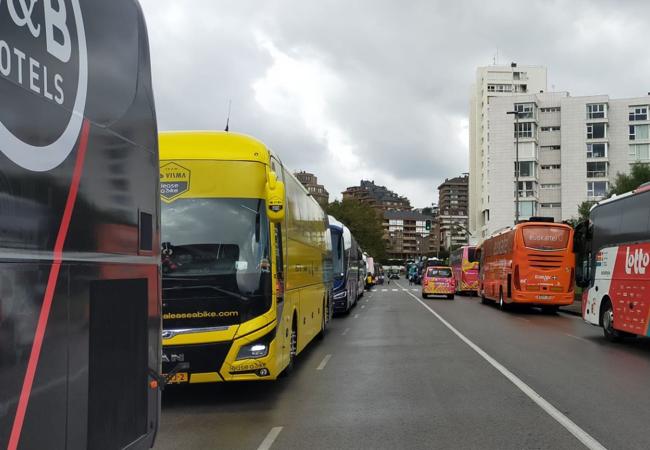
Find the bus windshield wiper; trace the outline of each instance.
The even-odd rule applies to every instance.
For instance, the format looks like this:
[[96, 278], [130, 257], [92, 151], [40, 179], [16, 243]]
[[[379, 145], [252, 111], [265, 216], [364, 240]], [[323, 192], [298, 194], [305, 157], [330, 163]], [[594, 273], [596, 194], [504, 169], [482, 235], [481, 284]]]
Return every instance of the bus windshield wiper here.
[[[184, 286], [164, 287], [163, 291], [179, 290], [192, 289], [211, 289], [219, 292], [236, 298], [242, 300], [249, 300], [249, 298], [233, 292], [215, 286], [209, 285], [194, 285], [192, 286]], [[196, 281], [196, 279], [188, 278], [175, 279], [175, 280]]]

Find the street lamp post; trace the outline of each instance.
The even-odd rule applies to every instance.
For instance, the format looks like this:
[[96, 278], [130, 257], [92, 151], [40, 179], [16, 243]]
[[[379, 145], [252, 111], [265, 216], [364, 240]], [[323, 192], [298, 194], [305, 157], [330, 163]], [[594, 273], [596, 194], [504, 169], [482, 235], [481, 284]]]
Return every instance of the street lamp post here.
[[516, 161], [515, 168], [516, 166], [515, 175], [515, 225], [519, 222], [519, 177], [520, 170], [519, 163], [519, 112], [515, 110], [516, 111], [509, 111], [505, 114], [513, 114], [515, 118], [515, 154]]

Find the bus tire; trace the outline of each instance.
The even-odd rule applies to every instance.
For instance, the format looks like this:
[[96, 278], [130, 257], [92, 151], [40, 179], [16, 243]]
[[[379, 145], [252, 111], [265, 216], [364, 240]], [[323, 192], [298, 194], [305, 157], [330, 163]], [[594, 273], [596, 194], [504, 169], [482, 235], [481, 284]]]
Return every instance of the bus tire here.
[[601, 309], [601, 313], [600, 320], [603, 328], [603, 332], [605, 339], [611, 342], [620, 342], [624, 336], [623, 333], [613, 328], [614, 322], [614, 318], [613, 309], [610, 299], [606, 298]]
[[455, 298], [455, 295], [453, 294], [448, 294], [447, 297], [447, 299], [452, 300], [456, 299]]
[[481, 293], [480, 298], [481, 303], [484, 305], [486, 305], [490, 303], [490, 301], [485, 297], [484, 293]]

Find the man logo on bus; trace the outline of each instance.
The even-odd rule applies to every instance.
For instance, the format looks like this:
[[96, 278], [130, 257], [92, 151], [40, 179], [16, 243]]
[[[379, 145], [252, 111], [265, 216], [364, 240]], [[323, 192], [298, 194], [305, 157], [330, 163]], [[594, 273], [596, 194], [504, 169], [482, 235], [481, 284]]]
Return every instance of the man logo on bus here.
[[626, 274], [639, 274], [643, 275], [646, 273], [646, 269], [650, 263], [650, 254], [645, 252], [640, 248], [635, 249], [632, 254], [630, 251], [630, 247], [627, 247], [626, 251], [625, 270]]
[[[2, 101], [13, 106], [0, 112], [0, 151], [16, 164], [26, 169], [34, 171], [48, 171], [60, 165], [68, 156], [76, 145], [84, 118], [88, 81], [88, 63], [86, 38], [79, 0], [0, 0], [0, 82], [7, 87], [13, 85], [18, 88], [6, 89]], [[33, 121], [37, 127], [27, 126]]]

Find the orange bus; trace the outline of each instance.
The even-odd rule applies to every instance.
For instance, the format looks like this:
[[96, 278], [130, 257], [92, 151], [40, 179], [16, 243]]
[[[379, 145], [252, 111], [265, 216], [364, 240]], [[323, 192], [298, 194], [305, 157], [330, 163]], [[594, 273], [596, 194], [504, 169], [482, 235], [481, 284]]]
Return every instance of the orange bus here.
[[478, 261], [475, 246], [463, 246], [451, 252], [450, 257], [450, 263], [456, 283], [456, 293], [468, 293], [476, 296], [478, 288], [479, 262]]
[[479, 292], [483, 303], [498, 302], [500, 309], [504, 310], [513, 304], [525, 304], [539, 306], [550, 312], [557, 311], [559, 306], [572, 304], [574, 297], [574, 281], [575, 259], [572, 247], [573, 237], [573, 229], [566, 224], [552, 223], [552, 219], [538, 218], [531, 219], [499, 232], [484, 241], [480, 248], [480, 261]]

